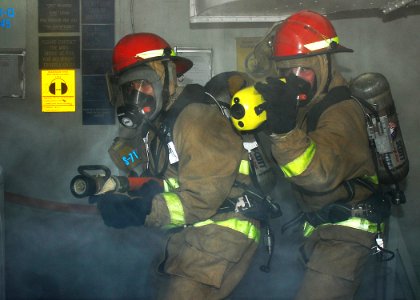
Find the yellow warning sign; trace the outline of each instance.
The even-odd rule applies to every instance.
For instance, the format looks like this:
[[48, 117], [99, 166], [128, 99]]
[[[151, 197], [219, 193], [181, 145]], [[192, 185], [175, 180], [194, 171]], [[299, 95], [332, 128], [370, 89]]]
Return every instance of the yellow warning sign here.
[[75, 96], [76, 92], [75, 83], [75, 70], [42, 70], [41, 73], [42, 97], [42, 112], [75, 112]]

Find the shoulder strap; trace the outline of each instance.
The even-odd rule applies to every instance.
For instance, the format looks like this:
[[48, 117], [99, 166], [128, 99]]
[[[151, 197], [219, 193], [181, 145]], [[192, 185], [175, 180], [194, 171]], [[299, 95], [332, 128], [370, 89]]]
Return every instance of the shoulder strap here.
[[345, 86], [339, 86], [330, 90], [329, 92], [322, 101], [314, 105], [314, 107], [308, 112], [307, 121], [307, 133], [315, 130], [319, 119], [323, 112], [331, 106], [340, 102], [351, 98], [351, 93], [349, 88]]
[[183, 109], [187, 106], [192, 103], [197, 103], [210, 104], [211, 100], [207, 94], [206, 94], [204, 89], [201, 85], [197, 84], [190, 84], [186, 86], [173, 105], [166, 113], [165, 111], [164, 120], [164, 126], [168, 133], [172, 134], [173, 127], [176, 120], [179, 115]]
[[[153, 153], [154, 161], [158, 162], [162, 150], [166, 151], [164, 166], [161, 171], [156, 171], [154, 172], [162, 176], [166, 170], [171, 159], [173, 159], [172, 164], [177, 165], [177, 154], [172, 141], [173, 129], [176, 119], [185, 107], [192, 103], [201, 103], [210, 104], [211, 102], [203, 87], [198, 84], [190, 84], [185, 86], [185, 87], [174, 103], [172, 107], [161, 115], [162, 123], [157, 131], [157, 135], [151, 142], [150, 148], [155, 150]], [[160, 139], [160, 146], [157, 148], [157, 139]], [[176, 155], [174, 156], [168, 157], [171, 155]]]
[[[323, 112], [333, 105], [352, 98], [350, 90], [347, 86], [339, 86], [330, 90], [323, 100], [313, 106], [307, 115], [307, 133], [314, 131], [316, 129], [318, 121]], [[328, 191], [324, 192], [316, 192], [308, 191], [296, 185], [293, 185], [294, 189], [296, 189], [302, 193], [308, 195], [319, 196], [327, 194], [332, 192], [333, 190]], [[354, 196], [350, 188], [349, 190], [350, 185], [348, 185], [348, 182], [344, 182], [346, 189], [348, 193], [348, 199], [352, 200], [350, 199]], [[339, 185], [337, 188], [342, 185]]]
[[[307, 121], [307, 133], [315, 130], [319, 119], [323, 112], [333, 105], [341, 102], [347, 100], [353, 99], [351, 92], [349, 88], [345, 86], [339, 86], [330, 90], [330, 91], [322, 101], [314, 105], [314, 107], [308, 112]], [[354, 184], [356, 183], [362, 185], [371, 191], [375, 192], [375, 188], [371, 185], [367, 183], [363, 180], [359, 178], [349, 180], [345, 181], [344, 180], [343, 184], [347, 191], [348, 195], [347, 199], [341, 199], [337, 201], [344, 203], [352, 200], [354, 196]], [[294, 184], [293, 187], [302, 193], [308, 195], [320, 196], [331, 192], [341, 186], [341, 185], [338, 186], [333, 190], [318, 193], [316, 192], [308, 191]], [[371, 109], [370, 104], [365, 101], [362, 104]]]

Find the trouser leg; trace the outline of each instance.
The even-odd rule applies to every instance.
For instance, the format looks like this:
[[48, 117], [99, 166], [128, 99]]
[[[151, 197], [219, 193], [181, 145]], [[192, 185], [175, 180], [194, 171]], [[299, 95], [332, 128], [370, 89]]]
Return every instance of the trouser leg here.
[[296, 297], [296, 300], [334, 300], [332, 299], [342, 300], [353, 299], [353, 296], [357, 288], [357, 282], [348, 280], [326, 274], [321, 273], [313, 270], [308, 269], [305, 273], [301, 286]]
[[310, 237], [302, 251], [306, 259], [306, 270], [299, 290], [295, 299], [301, 300], [306, 299], [314, 300], [345, 299], [353, 299], [354, 296], [360, 284], [362, 272], [371, 252], [370, 248], [373, 241], [374, 235], [363, 231], [352, 229], [327, 227], [315, 233]]
[[258, 245], [257, 242], [246, 251], [240, 261], [236, 263], [230, 263], [224, 275], [222, 283], [220, 288], [218, 288], [201, 283], [188, 278], [174, 275], [170, 276], [165, 285], [159, 293], [158, 299], [163, 300], [190, 300], [204, 299], [209, 300], [224, 299], [230, 295], [243, 277], [247, 270], [257, 249]]
[[161, 295], [159, 295], [159, 300], [187, 300], [208, 299], [209, 294], [212, 288], [211, 287], [192, 280], [190, 279], [177, 276], [172, 276], [169, 280], [168, 284], [164, 291], [161, 291]]
[[225, 274], [223, 279], [222, 286], [218, 289], [214, 289], [211, 294], [213, 299], [223, 299], [229, 296], [233, 291], [239, 283], [244, 276], [248, 269], [251, 263], [255, 253], [258, 247], [258, 243], [255, 243], [249, 247], [239, 262], [230, 265]]

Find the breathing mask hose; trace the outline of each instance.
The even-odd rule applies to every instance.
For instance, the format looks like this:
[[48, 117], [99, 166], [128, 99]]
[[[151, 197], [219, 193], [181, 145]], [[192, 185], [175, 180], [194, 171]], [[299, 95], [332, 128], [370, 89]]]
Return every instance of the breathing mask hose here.
[[271, 269], [270, 268], [271, 261], [273, 253], [275, 239], [274, 238], [274, 233], [273, 233], [269, 224], [266, 224], [265, 228], [266, 228], [264, 236], [264, 243], [266, 248], [269, 255], [268, 259], [266, 264], [260, 266], [260, 270], [266, 273], [269, 273]]
[[[155, 136], [150, 144], [150, 155], [152, 156], [153, 166], [149, 165], [149, 170], [152, 176], [154, 176], [161, 179], [168, 166], [169, 162], [169, 149], [166, 143], [166, 137], [164, 128], [160, 130], [147, 118], [145, 118], [145, 121], [148, 126], [148, 128], [154, 132]], [[159, 169], [159, 162], [162, 152], [162, 148], [165, 152], [164, 158], [165, 160], [161, 169]], [[159, 146], [158, 143], [158, 138], [159, 140]]]
[[[146, 117], [145, 120], [150, 129], [155, 133], [155, 137], [151, 143], [151, 155], [153, 159], [153, 169], [150, 169], [151, 174], [156, 177], [161, 178], [166, 170], [168, 166], [169, 162], [169, 150], [168, 146], [166, 142], [166, 133], [165, 128], [159, 129]], [[163, 104], [168, 104], [170, 95], [169, 88], [169, 73], [168, 60], [163, 60], [162, 63], [164, 67], [164, 80], [162, 92], [162, 100]], [[163, 148], [165, 152], [165, 160], [161, 169], [159, 171], [159, 162], [161, 154]], [[167, 48], [165, 51], [165, 55], [170, 56], [171, 49]], [[165, 113], [166, 112], [162, 111], [160, 116], [161, 120], [164, 118]], [[157, 138], [158, 138], [160, 142], [157, 146]], [[152, 168], [152, 166], [149, 167]]]

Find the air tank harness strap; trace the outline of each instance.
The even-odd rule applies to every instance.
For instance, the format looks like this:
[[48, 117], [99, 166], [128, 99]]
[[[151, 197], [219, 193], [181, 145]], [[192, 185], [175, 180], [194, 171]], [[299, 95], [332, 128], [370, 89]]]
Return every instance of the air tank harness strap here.
[[331, 106], [336, 104], [342, 101], [351, 99], [351, 94], [349, 88], [346, 86], [338, 86], [331, 89], [328, 93], [323, 100], [314, 105], [308, 113], [307, 118], [307, 133], [314, 131], [317, 127], [318, 121], [323, 112], [327, 110]]

